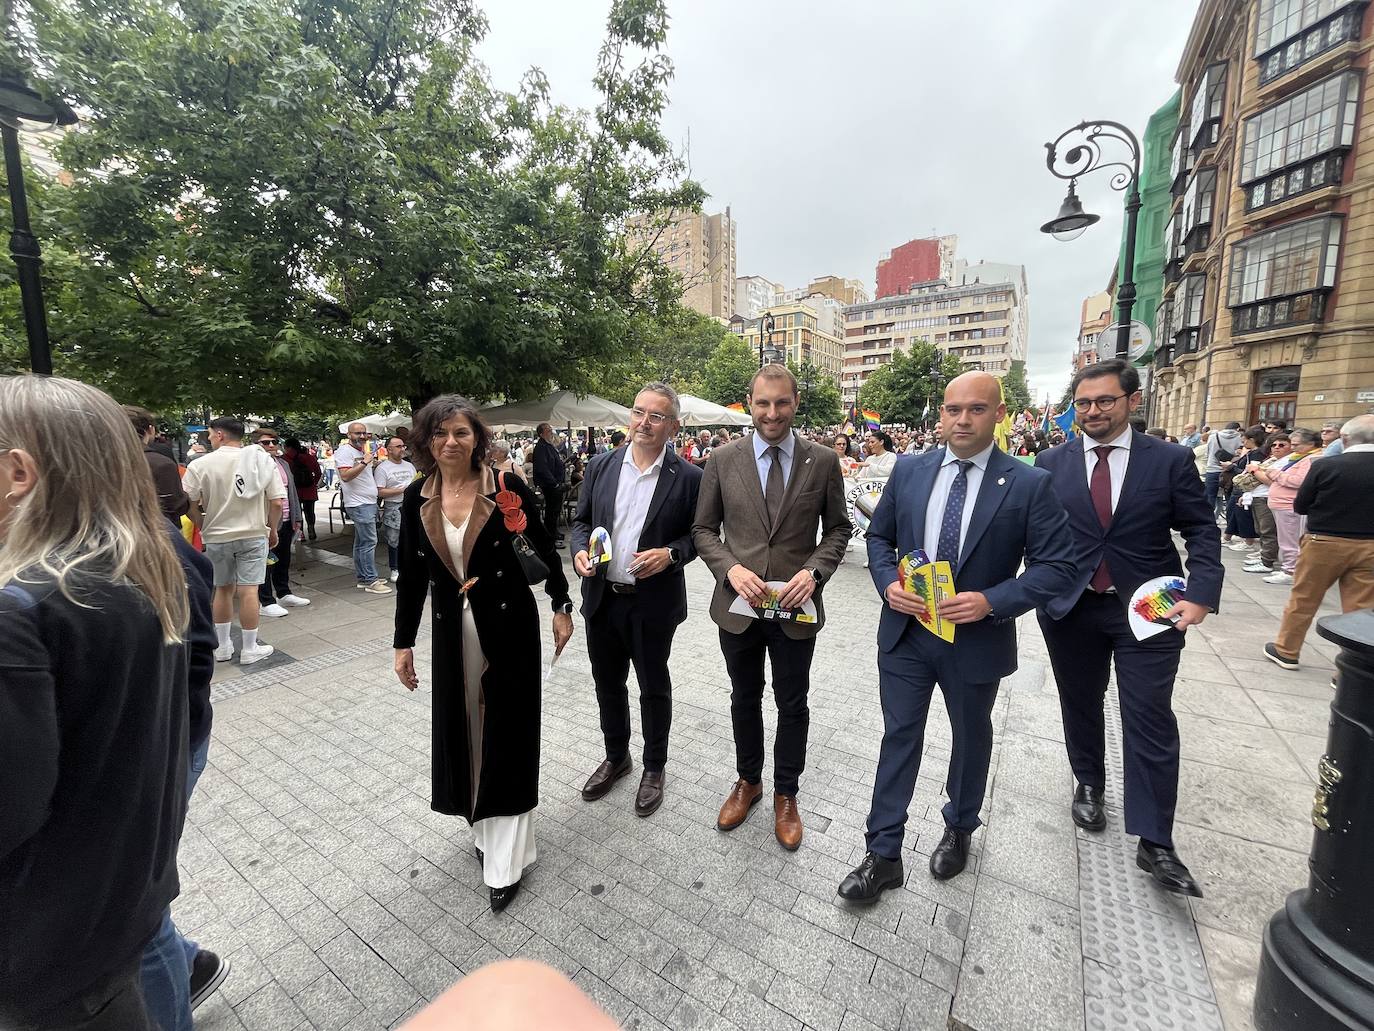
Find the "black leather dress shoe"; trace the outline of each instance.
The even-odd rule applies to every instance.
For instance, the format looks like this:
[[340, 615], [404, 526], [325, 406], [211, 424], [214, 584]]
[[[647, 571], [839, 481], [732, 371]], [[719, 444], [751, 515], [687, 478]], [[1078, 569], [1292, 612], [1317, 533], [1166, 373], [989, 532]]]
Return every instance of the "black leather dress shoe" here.
[[876, 902], [884, 890], [901, 886], [904, 881], [904, 869], [901, 859], [890, 860], [868, 851], [857, 868], [845, 876], [838, 889], [838, 895], [849, 902], [868, 905]]
[[514, 884], [504, 887], [490, 889], [490, 905], [492, 913], [498, 913], [505, 909], [518, 892], [521, 882], [517, 880]]
[[1079, 784], [1076, 789], [1071, 807], [1072, 820], [1078, 826], [1086, 830], [1095, 832], [1104, 830], [1107, 822], [1103, 802], [1103, 789]]
[[972, 832], [960, 831], [951, 828], [947, 828], [940, 842], [932, 853], [930, 860], [930, 869], [933, 876], [940, 880], [950, 879], [964, 870], [967, 862]]
[[632, 766], [631, 759], [627, 756], [615, 765], [608, 759], [602, 761], [587, 781], [581, 791], [583, 799], [589, 801], [597, 800], [605, 796], [616, 781], [630, 772]]
[[664, 771], [653, 772], [645, 770], [642, 775], [641, 782], [637, 791], [634, 804], [635, 814], [640, 817], [647, 817], [656, 811], [662, 803], [664, 786]]
[[1186, 866], [1178, 857], [1174, 850], [1142, 841], [1138, 845], [1136, 861], [1139, 868], [1150, 873], [1156, 882], [1166, 889], [1178, 894], [1201, 898], [1203, 894]]

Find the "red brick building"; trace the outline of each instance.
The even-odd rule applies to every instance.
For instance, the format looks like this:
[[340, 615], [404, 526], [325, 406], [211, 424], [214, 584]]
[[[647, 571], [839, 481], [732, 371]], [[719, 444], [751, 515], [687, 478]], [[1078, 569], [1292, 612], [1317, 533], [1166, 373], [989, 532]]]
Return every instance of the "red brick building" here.
[[877, 287], [876, 298], [906, 294], [914, 283], [924, 283], [942, 279], [948, 280], [951, 275], [957, 236], [912, 240], [896, 248], [886, 257], [879, 260], [876, 271]]

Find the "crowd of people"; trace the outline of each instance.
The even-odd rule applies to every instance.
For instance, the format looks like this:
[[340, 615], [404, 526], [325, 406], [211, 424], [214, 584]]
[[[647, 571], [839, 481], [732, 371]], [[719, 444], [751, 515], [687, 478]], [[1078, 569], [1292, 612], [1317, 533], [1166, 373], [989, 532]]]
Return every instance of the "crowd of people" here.
[[[292, 583], [292, 544], [317, 540], [315, 504], [333, 489], [351, 527], [357, 589], [395, 598], [394, 672], [407, 690], [420, 686], [414, 649], [426, 605], [432, 622], [432, 808], [468, 822], [494, 913], [504, 910], [536, 859], [542, 669], [537, 586], [548, 600], [555, 659], [573, 637], [577, 585], [605, 753], [580, 790], [587, 804], [603, 801], [632, 769], [629, 669], [636, 671], [643, 750], [633, 813], [651, 818], [670, 790], [674, 631], [689, 617], [684, 567], [700, 557], [714, 580], [709, 607], [728, 679], [736, 778], [715, 820], [722, 834], [741, 826], [764, 796], [766, 686], [777, 710], [771, 781], [775, 839], [784, 850], [801, 846], [811, 660], [826, 623], [824, 592], [853, 537], [846, 478], [886, 481], [863, 537], [880, 609], [876, 648], [884, 726], [862, 861], [836, 888], [846, 903], [867, 905], [904, 880], [901, 847], [934, 688], [942, 690], [953, 731], [942, 839], [930, 855], [931, 876], [948, 880], [964, 870], [986, 790], [996, 692], [1017, 663], [1016, 617], [1034, 610], [1050, 652], [1075, 786], [1067, 814], [1090, 834], [1106, 827], [1104, 697], [1113, 665], [1122, 703], [1126, 830], [1139, 838], [1136, 861], [1166, 891], [1203, 893], [1172, 844], [1180, 745], [1170, 697], [1187, 631], [1220, 604], [1223, 545], [1248, 554], [1245, 569], [1292, 589], [1267, 659], [1295, 670], [1311, 619], [1334, 583], [1345, 611], [1374, 607], [1374, 415], [1322, 427], [1187, 427], [1180, 443], [1135, 423], [1141, 395], [1135, 369], [1116, 359], [1080, 370], [1071, 386], [1080, 434], [1058, 445], [1024, 419], [1005, 452], [993, 442], [1006, 414], [995, 377], [971, 372], [951, 380], [930, 431], [868, 426], [859, 434], [796, 431], [798, 382], [783, 365], [764, 365], [750, 384], [751, 432], [684, 433], [673, 387], [648, 382], [635, 398], [628, 430], [495, 439], [476, 407], [458, 395], [440, 395], [415, 413], [411, 427], [377, 440], [358, 422], [334, 448], [218, 417], [183, 468], [157, 434], [152, 415], [78, 382], [48, 377], [0, 377], [0, 771], [7, 789], [0, 825], [0, 1019], [3, 1027], [189, 1031], [192, 1011], [226, 978], [228, 962], [179, 933], [169, 909], [179, 890], [176, 855], [187, 806], [211, 750], [210, 682], [217, 662], [258, 663], [274, 654], [259, 625], [311, 604]], [[1187, 558], [1187, 594], [1169, 613], [1175, 629], [1141, 642], [1128, 629], [1124, 601], [1150, 577], [1184, 574], [1177, 534]], [[930, 605], [956, 631], [950, 640], [927, 631], [931, 608], [898, 571], [899, 558], [920, 552], [950, 566], [958, 591]], [[384, 541], [387, 576], [375, 566]]]

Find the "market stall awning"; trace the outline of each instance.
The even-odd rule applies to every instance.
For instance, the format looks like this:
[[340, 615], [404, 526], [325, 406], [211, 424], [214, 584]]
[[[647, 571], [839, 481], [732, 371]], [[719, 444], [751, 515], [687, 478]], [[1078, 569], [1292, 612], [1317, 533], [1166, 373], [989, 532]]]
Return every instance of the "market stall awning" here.
[[547, 422], [555, 426], [589, 426], [604, 427], [629, 425], [630, 414], [627, 408], [595, 395], [578, 396], [571, 391], [560, 390], [540, 399], [496, 406], [483, 409], [480, 414], [489, 427], [499, 432], [535, 428], [539, 423]]

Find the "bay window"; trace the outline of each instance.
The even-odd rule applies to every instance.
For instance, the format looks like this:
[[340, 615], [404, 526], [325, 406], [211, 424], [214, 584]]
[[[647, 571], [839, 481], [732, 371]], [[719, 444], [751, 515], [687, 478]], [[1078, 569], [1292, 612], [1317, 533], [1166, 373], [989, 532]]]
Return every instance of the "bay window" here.
[[1335, 285], [1342, 219], [1338, 215], [1323, 215], [1244, 238], [1231, 246], [1230, 277], [1227, 302], [1233, 313], [1233, 332], [1240, 333], [1318, 321], [1324, 317], [1327, 296]]

